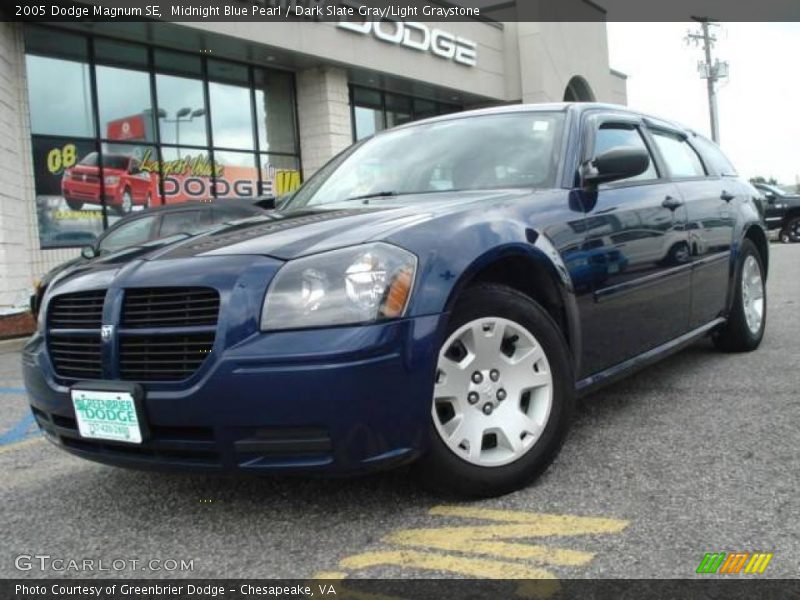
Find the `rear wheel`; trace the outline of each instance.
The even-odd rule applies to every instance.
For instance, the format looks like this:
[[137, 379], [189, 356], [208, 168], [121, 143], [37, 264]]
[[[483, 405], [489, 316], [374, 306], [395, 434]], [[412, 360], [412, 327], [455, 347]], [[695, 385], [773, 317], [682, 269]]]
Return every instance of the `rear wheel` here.
[[748, 238], [742, 242], [734, 283], [734, 300], [731, 312], [725, 325], [716, 332], [713, 337], [714, 343], [719, 349], [730, 352], [743, 352], [755, 350], [760, 344], [763, 337], [766, 319], [767, 303], [763, 263], [757, 248]]
[[431, 410], [429, 451], [419, 464], [420, 473], [429, 487], [460, 496], [495, 496], [521, 488], [535, 479], [554, 459], [566, 435], [574, 401], [574, 385], [567, 348], [559, 329], [543, 308], [527, 297], [508, 287], [496, 285], [481, 285], [468, 290], [455, 307], [438, 359]]
[[71, 210], [73, 210], [77, 211], [81, 210], [83, 206], [83, 202], [79, 200], [69, 199], [71, 198], [65, 198], [66, 203]]
[[800, 242], [800, 217], [791, 218], [786, 225], [781, 231], [780, 238], [783, 243], [795, 243]]

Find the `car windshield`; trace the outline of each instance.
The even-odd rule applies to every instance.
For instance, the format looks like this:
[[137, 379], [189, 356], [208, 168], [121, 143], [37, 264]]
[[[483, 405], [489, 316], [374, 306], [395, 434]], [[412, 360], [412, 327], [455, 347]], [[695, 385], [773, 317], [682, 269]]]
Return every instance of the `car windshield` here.
[[331, 161], [301, 187], [291, 201], [291, 207], [327, 204], [373, 197], [392, 197], [406, 194], [506, 188], [539, 188], [552, 187], [555, 181], [564, 116], [563, 112], [536, 111], [464, 117], [424, 123], [382, 133], [350, 148]]

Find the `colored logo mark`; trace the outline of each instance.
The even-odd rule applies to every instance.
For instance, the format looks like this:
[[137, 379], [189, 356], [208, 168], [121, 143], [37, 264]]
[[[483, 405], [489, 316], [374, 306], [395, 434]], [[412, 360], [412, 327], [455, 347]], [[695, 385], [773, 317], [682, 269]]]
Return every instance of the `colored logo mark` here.
[[773, 556], [773, 553], [758, 553], [740, 552], [728, 553], [721, 552], [717, 553], [706, 553], [696, 571], [698, 574], [736, 574], [740, 573], [749, 574], [760, 574], [765, 571]]

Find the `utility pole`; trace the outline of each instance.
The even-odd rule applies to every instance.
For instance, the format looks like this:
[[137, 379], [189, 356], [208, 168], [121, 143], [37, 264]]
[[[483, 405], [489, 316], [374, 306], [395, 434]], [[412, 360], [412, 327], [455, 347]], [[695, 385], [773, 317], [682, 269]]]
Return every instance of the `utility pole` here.
[[689, 31], [686, 36], [687, 43], [692, 43], [696, 45], [702, 42], [705, 60], [698, 62], [698, 70], [701, 78], [706, 79], [709, 108], [711, 135], [715, 142], [719, 143], [719, 123], [717, 105], [716, 83], [720, 79], [728, 76], [728, 62], [712, 61], [712, 52], [713, 46], [717, 39], [710, 31], [711, 26], [719, 26], [717, 23], [706, 17], [700, 17], [692, 16], [693, 20], [699, 22], [701, 26], [701, 32]]

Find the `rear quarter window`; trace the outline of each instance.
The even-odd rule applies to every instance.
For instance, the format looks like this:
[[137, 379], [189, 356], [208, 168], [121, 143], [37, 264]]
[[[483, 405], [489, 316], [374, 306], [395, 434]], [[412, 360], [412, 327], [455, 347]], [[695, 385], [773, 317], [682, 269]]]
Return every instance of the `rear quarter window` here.
[[699, 135], [695, 135], [691, 140], [693, 144], [698, 150], [707, 164], [718, 174], [724, 176], [737, 176], [738, 174], [735, 168], [717, 145], [713, 142]]

